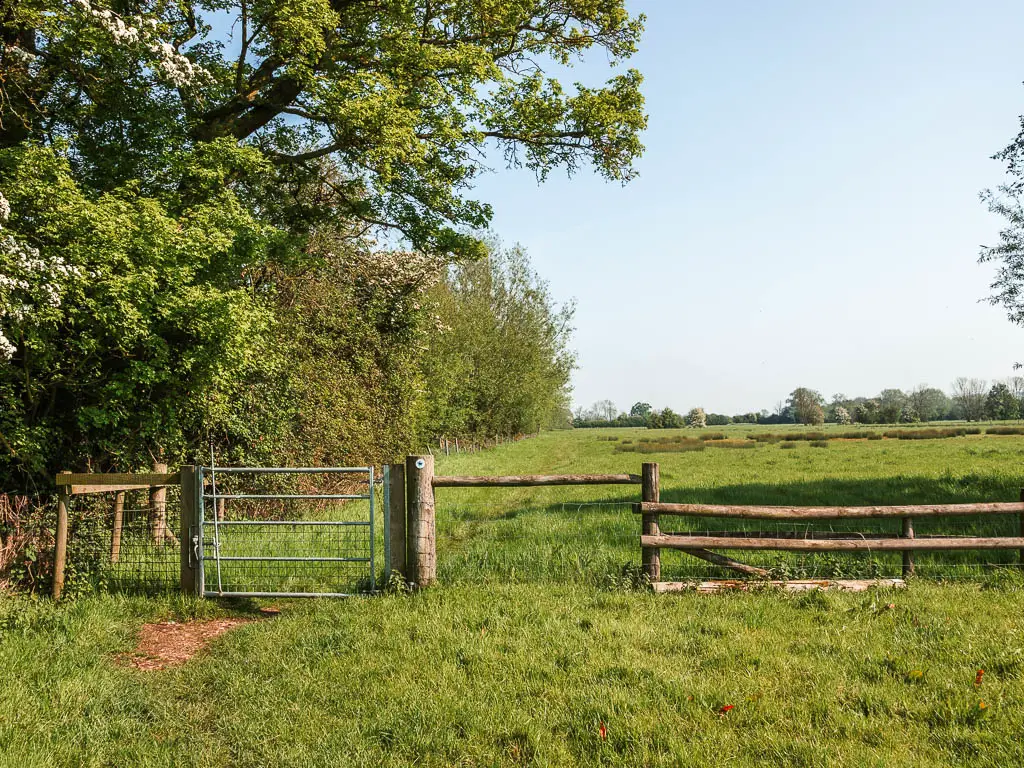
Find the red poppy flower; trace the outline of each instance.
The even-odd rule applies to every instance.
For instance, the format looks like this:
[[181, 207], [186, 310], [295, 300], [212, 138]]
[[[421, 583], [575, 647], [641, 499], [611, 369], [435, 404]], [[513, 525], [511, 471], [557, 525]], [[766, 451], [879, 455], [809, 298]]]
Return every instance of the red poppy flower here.
[[599, 734], [602, 741], [607, 740], [607, 730], [604, 722], [600, 720], [599, 729]]
[[977, 671], [976, 678], [974, 684], [976, 686], [981, 686], [982, 680], [984, 673], [984, 669], [980, 669]]
[[728, 704], [723, 706], [718, 710], [719, 714], [723, 715], [725, 714], [734, 708], [734, 705]]

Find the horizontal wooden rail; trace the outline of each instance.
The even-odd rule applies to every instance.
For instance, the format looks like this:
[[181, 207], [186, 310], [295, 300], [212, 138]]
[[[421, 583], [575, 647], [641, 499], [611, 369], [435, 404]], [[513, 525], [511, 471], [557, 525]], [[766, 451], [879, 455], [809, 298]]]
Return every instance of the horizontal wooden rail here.
[[913, 505], [895, 506], [832, 507], [758, 506], [663, 503], [642, 502], [633, 505], [635, 513], [751, 519], [780, 520], [798, 520], [893, 518], [998, 514], [1024, 514], [1024, 502]]
[[133, 490], [142, 490], [158, 487], [171, 486], [180, 484], [180, 473], [104, 473], [100, 474], [80, 473], [61, 473], [56, 476], [55, 483], [60, 488], [71, 487], [66, 491], [72, 495]]
[[820, 539], [753, 538], [689, 535], [659, 535], [655, 536], [641, 536], [641, 546], [687, 550], [700, 548], [793, 551], [870, 551], [945, 550], [1024, 549], [1024, 537], [950, 537], [908, 538]]
[[432, 481], [433, 487], [520, 487], [543, 486], [625, 484], [641, 484], [640, 475], [624, 474], [607, 474], [605, 475], [533, 475], [511, 476], [433, 476]]

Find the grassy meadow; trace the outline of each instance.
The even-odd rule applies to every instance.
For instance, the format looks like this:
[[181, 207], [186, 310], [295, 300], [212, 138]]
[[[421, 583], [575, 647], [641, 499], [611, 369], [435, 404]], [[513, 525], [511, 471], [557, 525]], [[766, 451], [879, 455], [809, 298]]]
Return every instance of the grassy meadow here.
[[[907, 589], [860, 594], [759, 592], [721, 595], [654, 595], [636, 585], [639, 525], [630, 509], [637, 487], [437, 490], [439, 586], [421, 593], [335, 601], [193, 601], [176, 597], [82, 596], [57, 606], [40, 599], [0, 596], [0, 766], [305, 766], [729, 765], [827, 766], [1004, 766], [1024, 763], [1024, 586], [1012, 554], [993, 567], [975, 552], [926, 564]], [[1016, 500], [1024, 480], [1024, 435], [973, 435], [933, 440], [826, 440], [826, 447], [763, 442], [754, 447], [637, 453], [622, 448], [673, 434], [625, 429], [555, 433], [471, 455], [438, 457], [437, 473], [638, 472], [641, 460], [661, 463], [662, 500], [781, 504], [853, 504]], [[256, 615], [267, 604], [282, 612], [233, 629], [190, 662], [164, 671], [141, 671], [122, 664], [145, 622]], [[889, 562], [838, 563], [773, 563], [792, 572], [890, 567]], [[666, 552], [665, 575], [712, 575], [705, 566]], [[744, 426], [715, 429], [740, 442], [757, 429]], [[1015, 521], [979, 520], [975, 526], [986, 530]]]

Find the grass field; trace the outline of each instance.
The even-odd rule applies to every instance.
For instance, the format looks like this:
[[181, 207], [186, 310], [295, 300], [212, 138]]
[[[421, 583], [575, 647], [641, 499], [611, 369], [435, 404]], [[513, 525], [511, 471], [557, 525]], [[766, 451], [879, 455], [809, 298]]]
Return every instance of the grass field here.
[[[439, 586], [418, 595], [317, 602], [277, 601], [281, 614], [236, 628], [182, 667], [147, 673], [123, 665], [144, 622], [254, 614], [260, 603], [107, 596], [82, 597], [59, 606], [26, 598], [0, 598], [0, 765], [391, 766], [593, 765], [1004, 766], [1024, 763], [1024, 584], [1009, 560], [997, 568], [975, 568], [982, 558], [936, 564], [929, 576], [957, 576], [951, 583], [918, 578], [905, 590], [866, 593], [651, 595], [618, 576], [638, 560], [639, 523], [628, 509], [636, 487], [575, 489], [438, 490]], [[1024, 478], [1024, 436], [970, 436], [939, 440], [830, 441], [828, 448], [765, 446], [662, 454], [615, 452], [620, 441], [663, 436], [638, 430], [557, 432], [488, 452], [438, 459], [439, 474], [637, 471], [643, 459], [661, 463], [663, 500], [815, 504], [897, 503], [1016, 500]], [[666, 569], [688, 572], [683, 555], [666, 555]]]

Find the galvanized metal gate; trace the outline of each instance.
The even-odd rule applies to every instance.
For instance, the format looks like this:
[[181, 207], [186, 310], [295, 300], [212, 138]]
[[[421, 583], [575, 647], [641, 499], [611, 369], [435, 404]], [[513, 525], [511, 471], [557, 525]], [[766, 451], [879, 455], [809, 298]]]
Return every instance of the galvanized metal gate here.
[[[344, 597], [376, 591], [374, 467], [293, 468], [199, 467], [198, 532], [193, 538], [200, 594], [207, 597]], [[382, 531], [387, 550], [387, 524]]]

